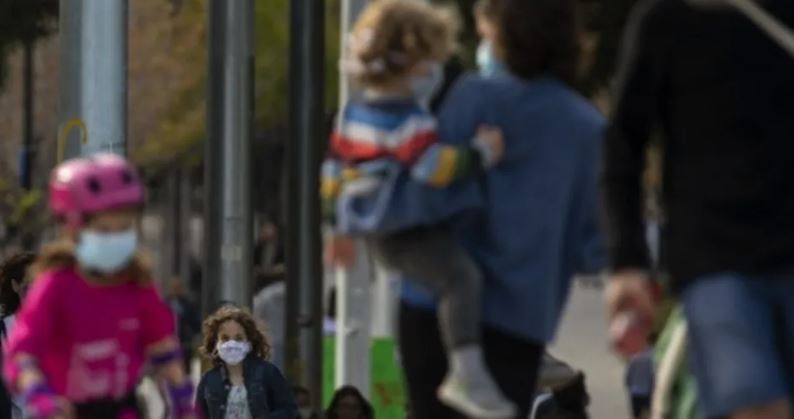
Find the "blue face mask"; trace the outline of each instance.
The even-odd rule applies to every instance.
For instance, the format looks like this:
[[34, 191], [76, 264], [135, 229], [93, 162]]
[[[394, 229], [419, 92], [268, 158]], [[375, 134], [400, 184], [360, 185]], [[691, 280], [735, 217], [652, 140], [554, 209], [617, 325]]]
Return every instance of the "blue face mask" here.
[[503, 64], [495, 55], [493, 45], [490, 41], [483, 40], [478, 47], [476, 55], [477, 64], [481, 75], [485, 77], [494, 77], [506, 73], [506, 70]]
[[427, 74], [419, 76], [413, 76], [410, 80], [410, 89], [415, 98], [422, 104], [427, 106], [443, 82], [443, 69], [440, 63], [427, 63], [428, 67]]
[[76, 256], [79, 263], [84, 269], [107, 275], [119, 272], [129, 264], [133, 257], [138, 246], [138, 239], [136, 231], [132, 229], [127, 231], [116, 233], [101, 233], [85, 230], [80, 233], [79, 241], [76, 248]]

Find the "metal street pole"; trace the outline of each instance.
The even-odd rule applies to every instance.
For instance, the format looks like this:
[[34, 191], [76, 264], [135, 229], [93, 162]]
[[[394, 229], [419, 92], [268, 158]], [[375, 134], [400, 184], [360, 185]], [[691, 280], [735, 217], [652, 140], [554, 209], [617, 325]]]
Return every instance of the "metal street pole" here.
[[210, 92], [208, 104], [209, 132], [206, 148], [205, 173], [206, 191], [205, 195], [206, 225], [204, 287], [204, 310], [209, 311], [221, 301], [246, 306], [251, 305], [252, 249], [252, 222], [250, 198], [251, 143], [253, 108], [253, 0], [210, 1], [210, 51], [209, 60]]
[[287, 264], [289, 278], [287, 296], [287, 357], [288, 373], [293, 382], [307, 386], [311, 393], [313, 405], [317, 411], [321, 411], [322, 391], [322, 276], [320, 251], [319, 182], [320, 145], [323, 140], [324, 97], [324, 2], [317, 0], [291, 0], [290, 5], [290, 52], [289, 61], [290, 83], [290, 136], [287, 146], [288, 159]]
[[[361, 241], [356, 242], [356, 261], [350, 269], [334, 269], [333, 274], [336, 282], [337, 308], [337, 329], [335, 357], [335, 384], [337, 388], [346, 385], [352, 385], [359, 389], [365, 396], [369, 397], [371, 386], [370, 362], [371, 330], [370, 324], [372, 316], [371, 307], [371, 280], [374, 271], [369, 259], [366, 245]], [[346, 54], [348, 35], [356, 19], [367, 4], [368, 0], [342, 0], [340, 31], [341, 54]], [[341, 110], [347, 102], [360, 96], [361, 92], [354, 89], [345, 75], [340, 73], [339, 109]]]
[[23, 98], [23, 147], [20, 154], [21, 161], [20, 170], [21, 187], [28, 190], [32, 187], [32, 178], [34, 123], [34, 90], [33, 86], [34, 80], [33, 45], [33, 41], [27, 39], [24, 44], [23, 55], [23, 81], [24, 85]]
[[76, 119], [83, 122], [87, 131], [87, 143], [80, 144], [81, 133], [73, 129], [59, 146], [65, 147], [64, 157], [72, 157], [100, 152], [109, 152], [126, 155], [127, 119], [127, 28], [128, 0], [60, 0], [61, 63], [60, 78], [61, 97], [59, 119], [60, 129], [75, 126], [69, 122]]

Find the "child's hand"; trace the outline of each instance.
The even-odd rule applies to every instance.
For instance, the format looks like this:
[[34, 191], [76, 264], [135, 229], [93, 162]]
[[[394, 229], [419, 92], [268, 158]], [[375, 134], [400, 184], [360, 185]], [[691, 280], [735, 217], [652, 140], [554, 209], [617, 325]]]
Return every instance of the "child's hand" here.
[[504, 155], [504, 141], [501, 129], [489, 126], [481, 126], [478, 130], [473, 146], [480, 151], [483, 161], [483, 166], [487, 168], [492, 167], [501, 161]]
[[336, 267], [349, 268], [353, 266], [356, 256], [355, 241], [349, 237], [337, 235], [334, 235], [325, 242], [325, 262], [332, 267]]

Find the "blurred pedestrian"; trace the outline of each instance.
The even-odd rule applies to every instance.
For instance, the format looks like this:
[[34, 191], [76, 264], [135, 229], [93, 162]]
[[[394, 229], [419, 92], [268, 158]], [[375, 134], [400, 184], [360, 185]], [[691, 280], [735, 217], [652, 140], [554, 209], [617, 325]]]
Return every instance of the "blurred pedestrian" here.
[[194, 358], [197, 339], [201, 334], [201, 316], [197, 305], [193, 302], [189, 296], [181, 278], [172, 278], [168, 285], [168, 291], [166, 299], [176, 318], [177, 333], [184, 356], [183, 358], [185, 369], [189, 374], [192, 367], [192, 362]]
[[319, 417], [318, 413], [314, 411], [311, 402], [310, 392], [307, 388], [300, 386], [293, 387], [293, 393], [298, 411], [298, 419], [318, 419]]
[[[8, 336], [13, 328], [15, 316], [27, 289], [28, 277], [27, 271], [37, 256], [30, 252], [18, 252], [5, 259], [0, 266], [0, 310], [2, 314], [2, 321], [0, 325], [0, 341], [5, 349]], [[0, 418], [23, 419], [21, 406], [13, 401], [4, 383], [0, 382]], [[2, 352], [0, 352], [0, 361], [2, 358]]]
[[281, 239], [278, 226], [271, 221], [267, 221], [262, 226], [254, 247], [254, 265], [257, 288], [261, 287], [264, 288], [272, 284], [280, 282], [284, 280], [285, 270], [285, 256], [283, 242]]
[[345, 386], [340, 388], [335, 392], [325, 415], [326, 419], [375, 419], [374, 411], [370, 403], [364, 397], [359, 390], [352, 386]]
[[255, 294], [253, 301], [253, 313], [256, 320], [262, 324], [272, 346], [271, 355], [271, 362], [280, 369], [284, 369], [285, 363], [286, 316], [286, 285], [284, 281], [280, 280], [267, 286]]
[[214, 367], [204, 374], [198, 387], [196, 398], [197, 409], [208, 419], [248, 419], [252, 418], [295, 419], [298, 413], [291, 389], [279, 369], [267, 361], [271, 348], [264, 333], [260, 330], [251, 314], [244, 310], [233, 306], [226, 306], [219, 309], [204, 321], [202, 353]]
[[253, 314], [256, 320], [266, 325], [266, 333], [272, 346], [271, 357], [271, 362], [281, 369], [285, 366], [286, 312], [286, 283], [284, 250], [277, 225], [268, 220], [262, 227], [254, 250], [255, 258], [255, 276], [258, 289], [254, 296], [253, 303]]
[[[574, 273], [597, 273], [604, 267], [604, 253], [597, 221], [597, 164], [605, 120], [595, 108], [573, 90], [579, 53], [574, 0], [490, 0], [479, 6], [496, 31], [490, 52], [505, 71], [476, 75], [469, 75], [459, 80], [446, 97], [438, 115], [438, 129], [442, 141], [454, 144], [474, 133], [481, 124], [496, 126], [504, 133], [506, 163], [448, 190], [444, 200], [424, 199], [428, 206], [440, 205], [460, 211], [449, 224], [457, 240], [475, 257], [487, 275], [483, 297], [483, 340], [485, 361], [503, 392], [519, 409], [518, 417], [527, 417], [531, 408], [544, 348], [556, 333]], [[431, 324], [436, 316], [433, 294], [410, 277], [404, 282], [400, 315], [400, 348], [415, 416], [419, 419], [432, 419], [458, 417], [435, 400], [432, 386], [442, 380], [449, 362], [439, 349], [438, 330]]]
[[14, 318], [21, 304], [22, 299], [27, 291], [29, 283], [29, 278], [27, 274], [27, 270], [33, 263], [36, 257], [35, 253], [29, 252], [20, 252], [7, 257], [0, 267], [0, 308], [4, 320], [3, 325], [6, 328], [1, 332], [6, 338], [13, 325]]
[[[794, 413], [794, 355], [794, 233], [794, 174], [792, 133], [794, 129], [794, 58], [746, 16], [731, 8], [710, 7], [740, 2], [647, 0], [639, 3], [632, 13], [626, 32], [606, 146], [603, 182], [612, 274], [607, 289], [610, 319], [619, 324], [628, 314], [648, 335], [658, 306], [650, 291], [652, 263], [643, 235], [641, 181], [653, 132], [658, 126], [662, 130], [661, 153], [664, 157], [662, 202], [665, 218], [662, 255], [671, 280], [670, 288], [683, 305], [691, 364], [704, 417], [790, 419]], [[769, 0], [742, 3], [761, 7], [787, 27], [794, 27], [794, 2], [787, 0]]]
[[437, 191], [496, 167], [502, 157], [503, 143], [500, 132], [483, 126], [475, 133], [467, 133], [456, 146], [439, 143], [435, 119], [427, 108], [433, 95], [442, 84], [443, 64], [454, 52], [458, 22], [442, 9], [421, 1], [386, 0], [372, 3], [362, 12], [349, 37], [349, 51], [342, 67], [364, 90], [364, 99], [345, 104], [330, 142], [330, 155], [323, 165], [323, 188], [326, 214], [339, 234], [364, 236], [376, 259], [388, 268], [411, 275], [439, 293], [441, 315], [439, 319], [444, 344], [451, 361], [447, 376], [437, 389], [441, 400], [475, 418], [509, 418], [515, 414], [515, 407], [501, 392], [484, 363], [481, 343], [479, 301], [483, 278], [473, 259], [452, 236], [444, 224], [453, 213], [426, 211], [413, 191], [434, 187]]
[[12, 392], [23, 401], [25, 413], [34, 417], [133, 418], [139, 416], [135, 388], [143, 373], [144, 366], [151, 365], [168, 384], [175, 418], [192, 418], [192, 385], [182, 369], [182, 354], [175, 334], [173, 317], [156, 290], [150, 269], [139, 252], [136, 226], [144, 200], [144, 187], [134, 167], [121, 157], [109, 154], [102, 154], [86, 158], [70, 160], [56, 167], [51, 178], [49, 204], [54, 215], [61, 223], [64, 238], [42, 250], [30, 273], [35, 279], [19, 311], [5, 351], [4, 376]]

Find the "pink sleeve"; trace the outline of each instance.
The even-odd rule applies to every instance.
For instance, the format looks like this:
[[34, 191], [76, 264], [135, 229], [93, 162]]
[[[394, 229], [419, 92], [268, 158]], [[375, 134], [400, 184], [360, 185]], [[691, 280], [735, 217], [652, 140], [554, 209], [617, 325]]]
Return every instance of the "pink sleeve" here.
[[48, 272], [37, 278], [33, 283], [16, 317], [14, 326], [11, 331], [6, 350], [6, 359], [11, 359], [19, 353], [29, 354], [40, 359], [46, 351], [58, 346], [54, 340], [55, 326], [60, 312], [58, 284], [58, 272]]
[[147, 285], [142, 291], [142, 327], [144, 345], [147, 346], [161, 342], [167, 338], [175, 336], [175, 317], [170, 308], [162, 299], [154, 285]]

